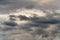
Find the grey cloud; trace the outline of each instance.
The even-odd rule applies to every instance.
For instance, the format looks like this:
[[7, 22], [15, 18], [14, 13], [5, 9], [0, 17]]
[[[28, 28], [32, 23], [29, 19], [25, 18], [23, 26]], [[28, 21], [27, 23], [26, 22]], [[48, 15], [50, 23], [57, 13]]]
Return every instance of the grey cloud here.
[[[56, 18], [58, 19], [54, 19], [53, 16], [58, 15], [60, 14], [52, 14], [54, 15], [49, 15], [46, 17], [37, 17], [35, 16], [31, 17], [27, 17], [23, 15], [17, 16], [19, 17], [12, 15], [8, 16], [10, 17], [10, 21], [6, 22], [8, 21], [4, 22], [3, 26], [4, 24], [4, 28], [6, 25], [7, 27], [1, 30], [8, 31], [8, 30], [11, 31], [12, 29], [15, 30], [14, 27], [18, 27], [19, 29], [19, 33], [21, 29], [22, 30], [23, 30], [25, 34], [26, 31], [29, 35], [29, 33], [33, 35], [40, 35], [38, 36], [42, 35], [42, 37], [48, 37], [49, 35], [49, 32], [51, 32], [51, 33], [50, 37], [51, 35], [54, 36], [55, 36], [55, 33], [59, 33], [60, 27], [60, 19]], [[39, 9], [42, 8], [44, 9], [45, 7], [42, 7], [34, 4], [32, 1], [26, 0], [26, 2], [23, 0], [14, 0], [16, 1], [12, 0], [0, 0], [1, 3], [0, 4], [1, 5], [0, 8], [1, 10], [0, 11], [4, 11], [7, 10], [7, 11], [11, 10], [15, 9], [13, 10], [21, 8], [26, 8], [30, 9], [36, 7], [34, 8], [38, 7]], [[53, 30], [48, 32], [49, 31], [43, 30], [49, 27], [49, 25], [54, 25], [54, 23], [56, 27], [57, 25], [57, 29]], [[16, 17], [20, 19], [20, 21], [28, 21], [28, 23], [22, 24], [16, 25], [18, 24], [14, 22], [16, 19]], [[52, 6], [48, 7], [46, 8], [52, 8], [52, 7]], [[56, 7], [54, 7], [55, 5], [53, 6], [55, 9]], [[13, 31], [16, 32], [18, 31]], [[59, 24], [59, 25], [58, 26], [58, 24]], [[54, 26], [54, 28], [55, 28], [55, 27]], [[33, 28], [33, 29], [32, 30], [32, 28]], [[53, 29], [53, 28], [52, 27], [52, 29]]]
[[[20, 27], [22, 29], [28, 32], [30, 32], [31, 34], [34, 34], [35, 33], [36, 36], [37, 34], [39, 35], [42, 34], [44, 36], [45, 34], [44, 33], [46, 32], [48, 34], [49, 32], [52, 32], [53, 37], [56, 33], [58, 33], [58, 29], [57, 29], [48, 32], [43, 29], [45, 29], [49, 27], [49, 25], [56, 25], [57, 26], [57, 28], [59, 28], [56, 24], [60, 24], [60, 20], [58, 19], [54, 19], [53, 16], [58, 15], [58, 14], [51, 14], [46, 16], [46, 17], [37, 17], [36, 15], [32, 17], [28, 17], [23, 15], [20, 15], [16, 17], [20, 19], [20, 21], [28, 21], [28, 23], [25, 24], [22, 24], [17, 27]], [[32, 26], [35, 30], [30, 29]], [[39, 31], [41, 30], [42, 32]], [[33, 31], [31, 32], [31, 31]], [[36, 27], [37, 27], [37, 28]], [[36, 29], [35, 29], [36, 28]], [[43, 33], [43, 34], [42, 33]], [[44, 34], [44, 35], [43, 34]]]
[[8, 11], [13, 10], [15, 10], [21, 8], [32, 8], [34, 5], [32, 1], [26, 0], [0, 0], [0, 7], [1, 11], [0, 9], [1, 13], [3, 11], [4, 13], [4, 11], [8, 13]]
[[14, 21], [15, 19], [16, 21], [16, 16], [15, 15], [11, 15], [9, 16], [10, 20]]
[[17, 17], [21, 20], [29, 20], [29, 18], [25, 16], [21, 15]]
[[5, 25], [15, 27], [13, 26], [17, 26], [17, 24], [16, 23], [12, 21], [7, 21], [9, 22], [4, 22]]
[[[55, 9], [59, 9], [59, 1], [58, 3], [59, 0], [58, 1], [56, 0], [55, 0], [56, 2], [55, 1], [53, 5], [46, 6], [42, 6], [38, 4], [36, 4], [38, 3], [32, 0], [0, 0], [0, 10], [1, 8], [0, 12], [6, 13], [4, 12], [9, 13], [11, 10], [11, 12], [17, 9], [24, 8], [31, 9], [35, 8], [33, 9], [50, 9], [54, 8]], [[50, 4], [48, 2], [48, 1], [46, 3]], [[40, 0], [40, 2], [41, 2], [41, 1]]]
[[[25, 16], [21, 16], [21, 15], [19, 16], [20, 20], [28, 20], [28, 21], [32, 21], [33, 23], [37, 23], [37, 24], [59, 24], [60, 22], [59, 19], [55, 19], [52, 17], [53, 15], [50, 15], [46, 17], [30, 17], [29, 19], [28, 17]], [[55, 14], [54, 14], [55, 15]], [[35, 25], [36, 25], [36, 24]]]
[[[54, 23], [55, 21], [53, 21], [53, 18], [50, 18], [51, 15], [46, 17], [36, 17], [36, 16], [33, 16], [33, 17], [28, 17], [24, 15], [19, 15], [20, 16], [10, 15], [9, 17], [12, 17], [15, 18], [16, 17], [20, 19], [23, 19], [19, 21], [28, 21], [28, 23], [20, 24], [18, 26], [17, 23], [14, 22], [15, 20], [11, 20], [7, 22], [6, 20], [3, 25], [8, 26], [8, 27], [6, 27], [6, 28], [2, 29], [5, 33], [6, 31], [13, 31], [14, 34], [14, 33], [19, 31], [19, 32], [21, 32], [21, 30], [23, 30], [22, 32], [25, 33], [25, 32], [32, 35], [33, 36], [39, 35], [39, 36], [42, 35], [42, 38], [46, 38], [50, 36], [55, 37], [55, 34], [57, 34], [59, 29], [60, 31], [58, 23], [56, 24], [56, 23]], [[43, 30], [49, 27], [49, 25], [53, 25], [52, 23], [49, 22], [52, 22], [52, 20], [55, 26], [57, 26], [57, 29], [50, 31]], [[15, 30], [18, 28], [18, 31]], [[48, 23], [44, 23], [44, 22], [48, 22]], [[18, 27], [14, 29], [14, 27]], [[51, 32], [51, 34], [48, 33]], [[47, 18], [48, 18], [48, 19]], [[58, 21], [58, 20], [57, 20]], [[53, 26], [52, 26], [53, 27]], [[55, 27], [54, 27], [55, 28]], [[14, 31], [13, 30], [14, 30]], [[24, 32], [23, 31], [24, 31]], [[12, 33], [11, 33], [12, 34]], [[20, 34], [19, 35], [20, 35]]]
[[0, 27], [2, 31], [9, 31], [13, 29], [17, 26], [17, 23], [16, 23], [12, 21], [7, 20], [9, 21], [4, 21], [4, 22], [0, 24]]

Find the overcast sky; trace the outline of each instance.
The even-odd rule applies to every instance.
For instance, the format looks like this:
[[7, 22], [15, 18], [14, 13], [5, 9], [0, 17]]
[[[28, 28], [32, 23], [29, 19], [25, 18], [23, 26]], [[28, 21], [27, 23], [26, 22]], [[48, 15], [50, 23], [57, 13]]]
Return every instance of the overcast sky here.
[[56, 9], [60, 9], [60, 0], [0, 0], [0, 13], [3, 12], [7, 12], [8, 11], [17, 9], [22, 8], [27, 8], [32, 9], [30, 8], [42, 9], [40, 8], [45, 9], [52, 9], [52, 8]]
[[[35, 39], [41, 38], [40, 37], [41, 34], [43, 38], [44, 37], [45, 37], [47, 36], [45, 35], [50, 36], [49, 34], [51, 31], [51, 35], [52, 37], [57, 35], [53, 35], [56, 33], [60, 33], [60, 13], [53, 13], [52, 10], [60, 10], [60, 0], [0, 0], [0, 25], [1, 29], [0, 29], [2, 33], [8, 33], [5, 35], [9, 38], [12, 37], [12, 39], [11, 40], [15, 38], [17, 38], [18, 39], [16, 36], [20, 37], [19, 38], [19, 39], [20, 40], [21, 38], [25, 40], [25, 39], [30, 40], [34, 40], [32, 39], [30, 38], [32, 35], [32, 38], [35, 36], [36, 36]], [[15, 33], [16, 34], [17, 32], [19, 35], [13, 35], [11, 35]], [[20, 28], [20, 29], [16, 30], [18, 29], [14, 29], [15, 27]], [[27, 39], [28, 35], [29, 37], [30, 39]], [[19, 34], [19, 32], [21, 32], [20, 33], [22, 34]], [[5, 38], [8, 40], [10, 39]], [[10, 13], [12, 14], [7, 14]], [[5, 15], [2, 15], [3, 14]]]

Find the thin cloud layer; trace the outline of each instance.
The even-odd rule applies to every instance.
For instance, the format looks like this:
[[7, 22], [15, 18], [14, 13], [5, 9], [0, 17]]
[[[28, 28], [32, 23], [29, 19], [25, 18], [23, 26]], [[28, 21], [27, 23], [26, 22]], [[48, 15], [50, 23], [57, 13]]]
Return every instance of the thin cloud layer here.
[[17, 9], [25, 8], [29, 9], [33, 9], [31, 8], [36, 9], [53, 9], [51, 8], [55, 9], [59, 9], [60, 8], [59, 3], [60, 1], [58, 0], [0, 0], [0, 11], [2, 14], [2, 11], [4, 15], [4, 13], [8, 13], [16, 10]]

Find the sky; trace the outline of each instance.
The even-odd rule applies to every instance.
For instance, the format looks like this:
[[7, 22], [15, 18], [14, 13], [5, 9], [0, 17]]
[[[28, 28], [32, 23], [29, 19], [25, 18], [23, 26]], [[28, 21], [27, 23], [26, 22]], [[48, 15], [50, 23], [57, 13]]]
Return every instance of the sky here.
[[[59, 40], [60, 38], [59, 39], [60, 33], [60, 0], [0, 0], [0, 37], [1, 35], [0, 39], [3, 40], [39, 40], [41, 39], [44, 40], [42, 39], [46, 40], [50, 40], [48, 39], [52, 40], [56, 40], [54, 39]], [[45, 37], [46, 39], [44, 39]]]
[[[60, 9], [60, 5], [58, 4], [60, 4], [60, 0], [0, 0], [0, 12], [3, 14], [4, 13], [7, 13], [13, 11], [11, 10], [15, 11], [16, 9], [25, 8], [32, 9], [30, 8], [41, 9], [58, 9], [56, 10]], [[3, 12], [3, 13], [2, 13], [2, 12]]]

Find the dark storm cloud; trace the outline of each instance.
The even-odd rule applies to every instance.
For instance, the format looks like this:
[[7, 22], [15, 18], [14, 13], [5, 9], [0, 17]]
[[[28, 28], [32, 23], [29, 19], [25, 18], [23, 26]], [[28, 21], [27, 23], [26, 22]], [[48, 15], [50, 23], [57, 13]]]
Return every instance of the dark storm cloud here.
[[[48, 32], [46, 32], [44, 29], [49, 27], [50, 24], [51, 25], [51, 24], [54, 25], [54, 24], [60, 24], [60, 20], [59, 19], [55, 19], [52, 17], [52, 15], [50, 15], [46, 17], [37, 17], [37, 16], [33, 16], [33, 17], [26, 17], [26, 16], [21, 15], [18, 17], [20, 19], [20, 21], [24, 21], [25, 20], [25, 21], [30, 21], [28, 23], [25, 24], [23, 24], [19, 26], [22, 29], [26, 30], [27, 32], [33, 31], [31, 34], [38, 34], [39, 36], [41, 34], [44, 36], [45, 34], [44, 33], [46, 33], [48, 35]], [[52, 32], [52, 34], [57, 33], [57, 31], [58, 29], [57, 30], [53, 30], [49, 32]], [[32, 29], [29, 28], [34, 27], [34, 28], [37, 27], [38, 29], [37, 29], [34, 31]], [[57, 28], [60, 28], [57, 26]], [[54, 14], [55, 15], [55, 14]], [[51, 16], [51, 17], [50, 16]], [[22, 20], [21, 20], [22, 19]], [[44, 34], [44, 35], [43, 34]]]
[[21, 20], [29, 20], [29, 18], [25, 16], [21, 15], [17, 17]]
[[[45, 37], [46, 38], [50, 36], [53, 36], [51, 37], [55, 36], [56, 32], [57, 34], [59, 29], [60, 31], [58, 24], [58, 23], [54, 21], [60, 21], [55, 19], [51, 16], [53, 15], [50, 15], [46, 17], [37, 17], [36, 15], [32, 17], [28, 17], [24, 15], [18, 15], [20, 16], [12, 15], [8, 16], [11, 18], [13, 18], [9, 20], [11, 21], [5, 21], [3, 25], [6, 25], [4, 26], [5, 28], [1, 29], [4, 31], [12, 31], [13, 29], [16, 30], [18, 28], [18, 29], [20, 33], [20, 29], [21, 30], [25, 31], [22, 33], [26, 33], [25, 32], [32, 35], [33, 36], [39, 35], [40, 36], [41, 34], [43, 39]], [[46, 30], [48, 31], [44, 30], [44, 29], [48, 28], [50, 25], [51, 24], [57, 24], [56, 26], [59, 28], [51, 31]], [[16, 19], [17, 18], [21, 19], [18, 21], [28, 21], [28, 23], [18, 24], [14, 22], [16, 20], [12, 20], [12, 19]], [[17, 28], [14, 29], [14, 27], [17, 27]], [[12, 33], [17, 32], [15, 31]], [[54, 26], [53, 30], [55, 28]], [[48, 33], [51, 32], [51, 34]], [[6, 28], [5, 26], [7, 26]], [[50, 22], [51, 22], [51, 23], [50, 24]], [[52, 27], [53, 27], [53, 26], [52, 25]]]
[[7, 21], [9, 22], [5, 22], [3, 23], [7, 26], [13, 26], [11, 27], [17, 26], [17, 23], [16, 23], [12, 21]]
[[[29, 18], [25, 16], [20, 15], [19, 18], [20, 20], [26, 20], [26, 21], [28, 20], [28, 21], [32, 21], [33, 23], [37, 23], [35, 24], [35, 27], [37, 24], [59, 24], [60, 23], [60, 20], [59, 19], [55, 19], [52, 17], [53, 15], [50, 15], [46, 17], [35, 17], [35, 16], [34, 17], [29, 17]], [[54, 14], [55, 15], [55, 14]]]

